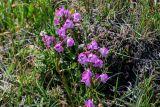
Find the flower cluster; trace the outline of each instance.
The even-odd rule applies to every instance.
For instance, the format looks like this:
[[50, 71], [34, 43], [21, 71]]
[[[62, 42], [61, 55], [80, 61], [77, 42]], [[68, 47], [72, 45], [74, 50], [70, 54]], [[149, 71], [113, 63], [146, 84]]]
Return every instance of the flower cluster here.
[[66, 47], [71, 47], [75, 45], [75, 41], [74, 38], [68, 36], [68, 33], [69, 29], [73, 29], [75, 26], [75, 24], [80, 22], [81, 20], [81, 15], [78, 13], [73, 13], [73, 14], [68, 10], [65, 9], [63, 5], [62, 7], [58, 8], [55, 13], [54, 24], [54, 25], [57, 29], [56, 30], [57, 35], [58, 33], [59, 38], [53, 42], [53, 37], [51, 36], [43, 36], [42, 39], [43, 43], [44, 41], [45, 46], [50, 47], [52, 43], [53, 45], [54, 43], [54, 50], [60, 53], [64, 51], [64, 47], [63, 44], [66, 44]]
[[[82, 19], [80, 14], [76, 12], [75, 13], [71, 13], [70, 11], [65, 9], [63, 5], [62, 7], [58, 8], [55, 13], [54, 23], [53, 23], [56, 29], [56, 32], [58, 36], [57, 38], [52, 36], [48, 36], [45, 32], [45, 34], [43, 34], [42, 40], [47, 48], [51, 47], [51, 45], [54, 46], [54, 50], [59, 53], [65, 52], [64, 51], [64, 46], [68, 48], [73, 46], [75, 45], [75, 41], [70, 32], [72, 28], [73, 30], [78, 22], [79, 23]], [[103, 47], [99, 47], [97, 42], [96, 41], [95, 39], [85, 46], [85, 51], [79, 54], [78, 57], [78, 61], [85, 69], [83, 73], [82, 72], [82, 77], [81, 82], [86, 84], [85, 85], [88, 87], [90, 87], [92, 83], [92, 80], [98, 81], [99, 82], [106, 83], [108, 79], [108, 75], [105, 73], [97, 74], [91, 71], [94, 70], [91, 68], [96, 68], [96, 69], [105, 67], [104, 66], [104, 61], [103, 59], [108, 55], [109, 51], [107, 48]], [[85, 101], [85, 107], [95, 107], [91, 99], [89, 99]]]
[[[102, 59], [100, 58], [103, 58], [107, 56], [109, 52], [109, 50], [108, 49], [104, 47], [100, 48], [95, 40], [92, 41], [92, 42], [87, 45], [87, 51], [85, 52], [80, 53], [78, 57], [78, 62], [82, 65], [84, 66], [91, 65], [96, 68], [102, 68], [104, 65], [104, 63]], [[88, 87], [90, 87], [91, 84], [92, 74], [91, 70], [88, 67], [82, 74], [82, 78], [81, 82], [86, 83], [84, 84]], [[104, 73], [100, 74], [96, 74], [95, 79], [99, 80], [103, 83], [107, 83], [106, 82], [108, 79], [108, 75]]]
[[[102, 68], [104, 66], [104, 62], [103, 62], [102, 58], [104, 58], [108, 55], [109, 51], [108, 49], [104, 47], [100, 48], [95, 40], [94, 40], [85, 47], [87, 47], [87, 51], [83, 52], [78, 55], [78, 62], [82, 65], [86, 67], [89, 66], [91, 66], [95, 68]], [[86, 86], [89, 87], [91, 86], [92, 77], [93, 75], [92, 71], [88, 68], [82, 73], [82, 77], [81, 81], [83, 84], [84, 82]], [[103, 82], [101, 83], [106, 83], [108, 79], [108, 75], [105, 73], [101, 73], [103, 74], [95, 74], [95, 80], [98, 81]], [[87, 100], [86, 99], [85, 106], [86, 107], [95, 107], [95, 106], [92, 101], [91, 99]]]
[[[73, 29], [75, 26], [75, 24], [80, 22], [81, 20], [81, 15], [78, 13], [73, 13], [73, 14], [68, 10], [65, 9], [63, 5], [62, 7], [58, 8], [60, 9], [57, 9], [55, 13], [54, 26], [58, 28], [57, 29], [56, 32], [61, 39], [66, 42], [67, 47], [73, 47], [71, 46], [75, 45], [75, 41], [72, 37], [68, 37], [67, 34], [67, 33], [69, 29]], [[57, 44], [54, 48], [57, 52], [63, 52], [64, 48], [63, 50], [62, 44], [59, 43], [59, 44]], [[57, 50], [57, 45], [58, 45], [58, 49]]]

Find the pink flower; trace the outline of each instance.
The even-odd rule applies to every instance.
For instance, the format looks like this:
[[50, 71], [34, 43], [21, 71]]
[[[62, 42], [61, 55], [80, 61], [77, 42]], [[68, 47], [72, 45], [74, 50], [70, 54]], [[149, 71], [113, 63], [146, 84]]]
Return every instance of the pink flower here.
[[106, 83], [109, 77], [108, 76], [106, 73], [102, 73], [100, 76], [100, 74], [96, 74], [95, 76], [96, 77], [94, 78], [99, 80], [99, 78], [102, 83]]
[[63, 27], [67, 29], [72, 28], [74, 28], [74, 24], [72, 20], [67, 19]]
[[82, 78], [81, 82], [86, 83], [84, 84], [88, 87], [90, 87], [91, 83], [92, 71], [91, 73], [90, 69], [86, 69], [82, 74]]
[[72, 47], [74, 44], [75, 43], [73, 38], [69, 37], [68, 39], [67, 37], [67, 47]]
[[79, 13], [75, 13], [71, 16], [73, 16], [73, 21], [76, 22], [80, 22], [81, 19], [81, 15]]
[[95, 40], [93, 41], [89, 44], [88, 44], [87, 48], [90, 50], [97, 50], [98, 49], [98, 45], [96, 41]]
[[106, 82], [108, 79], [108, 75], [103, 73], [103, 74], [100, 75], [100, 79], [102, 83], [106, 83]]
[[67, 18], [68, 18], [72, 15], [71, 14], [69, 10], [65, 10], [64, 12], [64, 16]]
[[85, 53], [80, 53], [78, 57], [78, 61], [80, 64], [84, 64], [85, 65], [88, 63], [88, 59]]
[[58, 17], [62, 17], [64, 14], [64, 10], [65, 12], [64, 6], [60, 7], [57, 11], [56, 9], [55, 16]]
[[95, 79], [99, 79], [100, 75], [101, 74], [96, 74], [95, 77]]
[[54, 20], [54, 26], [57, 26], [59, 24], [59, 20], [60, 19], [56, 18]]
[[98, 58], [95, 54], [91, 53], [88, 55], [88, 62], [92, 62], [93, 64], [97, 59], [98, 61]]
[[102, 68], [104, 63], [103, 62], [101, 59], [97, 59], [94, 63], [93, 66], [96, 67]]
[[99, 51], [101, 53], [102, 57], [106, 57], [109, 52], [109, 50], [107, 48], [103, 47], [104, 48], [100, 48]]
[[58, 53], [59, 51], [59, 53], [64, 51], [64, 48], [60, 45], [62, 44], [58, 43], [54, 46], [54, 48]]
[[66, 38], [66, 29], [62, 27], [63, 28], [57, 29], [57, 31], [58, 35], [62, 38]]
[[95, 106], [92, 101], [91, 99], [87, 100], [85, 102], [85, 107], [95, 107]]
[[45, 35], [42, 37], [42, 41], [43, 41], [45, 46], [50, 47], [50, 46], [53, 42], [54, 38], [51, 36]]

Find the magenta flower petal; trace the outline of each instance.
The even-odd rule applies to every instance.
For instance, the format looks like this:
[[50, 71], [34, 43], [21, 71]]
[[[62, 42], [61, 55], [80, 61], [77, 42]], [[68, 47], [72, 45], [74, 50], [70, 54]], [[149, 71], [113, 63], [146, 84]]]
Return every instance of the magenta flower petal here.
[[64, 48], [62, 47], [60, 43], [59, 43], [55, 45], [54, 48], [58, 53], [59, 51], [59, 53], [64, 51]]
[[91, 83], [92, 71], [91, 73], [90, 69], [86, 69], [82, 74], [82, 78], [81, 82], [86, 83], [84, 84], [88, 87], [90, 87]]
[[74, 28], [74, 24], [72, 20], [67, 19], [63, 27], [66, 29], [73, 28]]
[[73, 16], [73, 21], [76, 22], [80, 22], [81, 20], [81, 15], [79, 13], [75, 13], [71, 16]]
[[88, 44], [87, 48], [90, 50], [97, 50], [98, 49], [98, 45], [96, 41], [95, 40], [93, 41], [89, 44]]
[[72, 47], [74, 44], [75, 43], [73, 38], [69, 37], [68, 39], [67, 37], [67, 47]]
[[91, 85], [91, 80], [90, 79], [86, 79], [86, 81], [84, 82], [87, 87], [90, 87]]
[[100, 75], [100, 79], [102, 83], [106, 83], [106, 82], [108, 79], [108, 75], [104, 73]]
[[54, 26], [57, 26], [59, 24], [59, 20], [60, 19], [56, 18], [54, 20]]
[[71, 14], [69, 10], [65, 10], [64, 12], [64, 16], [67, 18], [68, 18], [72, 15]]
[[95, 67], [97, 67], [102, 68], [104, 63], [103, 62], [101, 59], [99, 59], [95, 61], [93, 65]]
[[42, 41], [43, 41], [45, 46], [50, 47], [51, 44], [53, 43], [54, 39], [52, 36], [45, 35], [42, 37]]
[[95, 106], [92, 101], [91, 99], [87, 100], [85, 102], [85, 107], [95, 107]]
[[100, 74], [96, 74], [95, 77], [95, 79], [99, 79], [100, 78]]
[[64, 10], [65, 12], [64, 6], [60, 7], [57, 11], [56, 9], [55, 16], [58, 17], [62, 17], [64, 14]]
[[109, 51], [107, 48], [103, 47], [104, 48], [100, 48], [99, 51], [101, 53], [102, 57], [106, 57], [108, 55]]
[[92, 62], [93, 64], [97, 59], [98, 61], [98, 58], [95, 54], [91, 53], [88, 55], [88, 62]]
[[85, 53], [80, 53], [78, 56], [78, 61], [81, 65], [82, 64], [86, 65], [88, 63], [88, 59]]
[[57, 34], [58, 32], [59, 37], [64, 38], [66, 38], [66, 29], [62, 27], [63, 28], [57, 29]]

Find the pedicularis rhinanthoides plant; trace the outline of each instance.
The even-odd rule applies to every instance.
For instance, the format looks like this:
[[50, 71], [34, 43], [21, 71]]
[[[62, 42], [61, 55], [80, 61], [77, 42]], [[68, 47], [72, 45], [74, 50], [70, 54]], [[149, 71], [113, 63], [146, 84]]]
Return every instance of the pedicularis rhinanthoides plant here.
[[[95, 39], [94, 39], [88, 43], [83, 44], [83, 46], [81, 49], [79, 48], [82, 44], [81, 43], [86, 40], [81, 40], [77, 32], [76, 25], [82, 24], [81, 23], [82, 18], [80, 14], [81, 13], [74, 12], [76, 13], [73, 13], [68, 10], [66, 10], [63, 6], [59, 8], [58, 8], [55, 13], [54, 24], [55, 29], [58, 36], [49, 36], [46, 34], [43, 35], [42, 40], [43, 41], [46, 48], [55, 50], [55, 54], [56, 52], [58, 56], [56, 58], [60, 59], [56, 61], [60, 61], [62, 59], [63, 61], [67, 60], [65, 59], [60, 58], [62, 54], [69, 55], [66, 53], [72, 53], [72, 55], [76, 56], [76, 63], [80, 65], [80, 67], [84, 69], [84, 71], [82, 73], [81, 80], [79, 80], [82, 84], [84, 83], [88, 89], [85, 90], [92, 90], [90, 91], [86, 91], [88, 98], [85, 102], [85, 107], [94, 107], [93, 100], [90, 95], [95, 85], [101, 83], [106, 83], [108, 79], [108, 75], [105, 73], [101, 73], [103, 70], [105, 63], [105, 58], [108, 55], [109, 51], [107, 48], [103, 47], [99, 47], [98, 44]], [[67, 93], [70, 99], [71, 100], [72, 100], [71, 96], [72, 96], [69, 90], [70, 89], [68, 85], [66, 85], [66, 79], [64, 79], [65, 75], [60, 75], [62, 76], [62, 80]], [[59, 68], [58, 66], [57, 72], [59, 72], [61, 67], [60, 66], [62, 65], [58, 64]], [[72, 48], [76, 48], [74, 49], [78, 52], [71, 52]], [[74, 58], [71, 60], [75, 60]]]

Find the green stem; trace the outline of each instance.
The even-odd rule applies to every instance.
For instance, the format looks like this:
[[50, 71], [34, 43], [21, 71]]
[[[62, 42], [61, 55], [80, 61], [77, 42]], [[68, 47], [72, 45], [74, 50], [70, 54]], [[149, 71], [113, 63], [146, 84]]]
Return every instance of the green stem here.
[[68, 85], [66, 78], [64, 74], [64, 72], [62, 72], [62, 76], [61, 76], [64, 87], [66, 92], [67, 92], [67, 96], [70, 102], [71, 102], [71, 106], [74, 107], [73, 103], [72, 102], [71, 92]]
[[[67, 98], [68, 96], [69, 101], [72, 101], [71, 94], [68, 84], [66, 78], [64, 74], [64, 71], [61, 72], [61, 70], [60, 72], [61, 66], [59, 62], [60, 59], [58, 57], [57, 59], [56, 62], [57, 60], [56, 65], [56, 69], [62, 80], [62, 84], [64, 85], [64, 88], [67, 93]], [[73, 107], [73, 104], [71, 102], [72, 107]]]
[[68, 95], [70, 100], [71, 100], [71, 95], [70, 97], [71, 94], [67, 81], [65, 76], [63, 72], [61, 78], [66, 91]]

